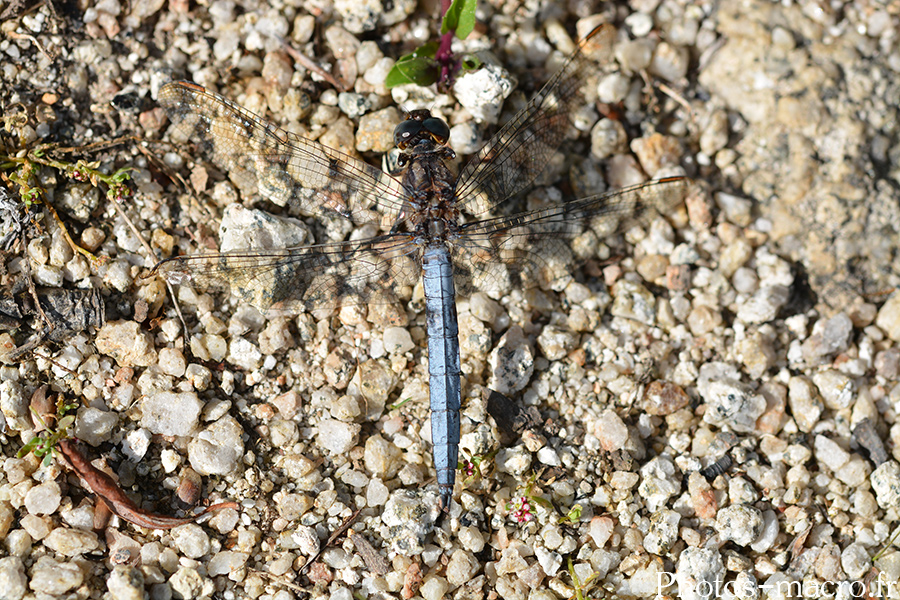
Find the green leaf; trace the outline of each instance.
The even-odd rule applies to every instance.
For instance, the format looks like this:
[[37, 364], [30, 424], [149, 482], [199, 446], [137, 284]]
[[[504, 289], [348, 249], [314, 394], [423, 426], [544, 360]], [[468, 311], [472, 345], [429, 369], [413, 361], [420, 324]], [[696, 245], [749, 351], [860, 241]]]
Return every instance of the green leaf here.
[[438, 69], [434, 59], [439, 43], [431, 42], [421, 47], [412, 53], [401, 57], [389, 72], [385, 79], [385, 86], [389, 89], [403, 84], [412, 83], [422, 86], [432, 85], [438, 79]]
[[561, 518], [558, 522], [563, 523], [568, 522], [574, 524], [580, 520], [582, 512], [582, 508], [580, 505], [576, 504], [569, 510], [565, 517]]
[[474, 28], [476, 20], [475, 15], [477, 0], [454, 0], [443, 17], [441, 29], [441, 35], [451, 31], [460, 39], [466, 38]]
[[17, 458], [22, 458], [34, 450], [42, 440], [38, 437], [34, 437], [28, 442], [19, 450], [17, 454]]
[[110, 178], [111, 182], [117, 183], [121, 183], [130, 179], [131, 177], [130, 173], [131, 167], [125, 167], [116, 171]]
[[395, 403], [391, 405], [390, 405], [389, 409], [391, 410], [395, 410], [401, 407], [410, 400], [412, 399], [412, 397], [409, 397], [402, 399]]
[[482, 61], [474, 54], [467, 54], [462, 57], [461, 62], [461, 66], [464, 71], [472, 71], [476, 70], [482, 66]]

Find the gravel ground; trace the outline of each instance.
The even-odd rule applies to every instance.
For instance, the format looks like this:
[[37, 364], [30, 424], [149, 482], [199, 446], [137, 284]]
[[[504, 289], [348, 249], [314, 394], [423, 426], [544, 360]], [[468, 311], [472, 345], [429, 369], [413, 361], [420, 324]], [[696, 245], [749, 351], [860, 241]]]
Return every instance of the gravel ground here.
[[[5, 162], [0, 208], [4, 289], [16, 293], [2, 303], [0, 403], [4, 417], [0, 481], [0, 598], [469, 598], [672, 597], [780, 598], [806, 596], [860, 598], [863, 579], [899, 589], [900, 554], [891, 542], [900, 500], [895, 401], [900, 403], [900, 298], [897, 260], [900, 96], [900, 7], [895, 3], [688, 2], [636, 0], [628, 4], [490, 2], [479, 5], [477, 29], [457, 50], [492, 54], [497, 65], [463, 77], [450, 95], [412, 86], [386, 91], [382, 80], [396, 58], [437, 35], [436, 7], [375, 0], [259, 3], [221, 0], [208, 3], [102, 1], [88, 6], [4, 3], [0, 96], [7, 158], [47, 141], [74, 150], [51, 153], [24, 183], [21, 163]], [[343, 307], [335, 313], [263, 314], [221, 294], [175, 289], [189, 332], [188, 343], [166, 286], [148, 273], [160, 258], [265, 239], [276, 244], [309, 243], [309, 236], [352, 234], [341, 220], [318, 221], [241, 192], [210, 160], [171, 132], [155, 94], [170, 79], [191, 79], [296, 132], [379, 165], [403, 108], [429, 107], [449, 119], [455, 150], [470, 154], [548, 78], [582, 35], [603, 20], [618, 27], [612, 58], [573, 139], [541, 180], [546, 197], [587, 194], [680, 170], [693, 178], [685, 203], [644, 227], [607, 239], [562, 290], [513, 290], [495, 299], [479, 293], [459, 303], [463, 366], [463, 453], [479, 459], [479, 474], [459, 475], [451, 513], [440, 519], [431, 458], [422, 289], [406, 290], [403, 304]], [[142, 510], [174, 516], [194, 502], [237, 502], [198, 524], [151, 530], [117, 519], [96, 530], [97, 500], [61, 462], [15, 455], [35, 434], [28, 404], [39, 396], [76, 404], [74, 433]], [[100, 290], [106, 323], [99, 327], [97, 310], [80, 311], [81, 324], [29, 342], [28, 332], [41, 329], [24, 283], [30, 277], [39, 296], [64, 297], [69, 314], [81, 305], [55, 290]], [[98, 260], [74, 252], [48, 210], [22, 208], [37, 183], [73, 238]], [[524, 428], [498, 428], [488, 390], [505, 393]], [[347, 82], [347, 93], [303, 66], [303, 56]], [[96, 180], [122, 167], [132, 168], [127, 189]]]

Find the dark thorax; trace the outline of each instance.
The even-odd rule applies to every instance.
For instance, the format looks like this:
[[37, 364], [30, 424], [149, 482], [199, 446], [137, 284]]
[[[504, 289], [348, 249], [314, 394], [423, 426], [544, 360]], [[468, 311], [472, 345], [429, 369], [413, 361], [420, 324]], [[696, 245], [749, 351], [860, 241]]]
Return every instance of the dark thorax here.
[[398, 125], [394, 133], [395, 142], [401, 153], [399, 163], [405, 169], [402, 181], [404, 186], [410, 193], [410, 210], [404, 211], [411, 230], [432, 245], [447, 242], [458, 226], [459, 213], [456, 204], [455, 194], [456, 178], [447, 166], [446, 161], [455, 158], [455, 152], [448, 146], [449, 128], [443, 120], [432, 116], [428, 110], [417, 110], [410, 112], [407, 120]]

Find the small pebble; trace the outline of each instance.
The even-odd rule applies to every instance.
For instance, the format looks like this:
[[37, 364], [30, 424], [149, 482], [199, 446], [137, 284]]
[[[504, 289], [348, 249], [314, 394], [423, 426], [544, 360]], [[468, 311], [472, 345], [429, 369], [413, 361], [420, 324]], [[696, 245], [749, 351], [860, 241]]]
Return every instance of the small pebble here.
[[211, 579], [202, 577], [195, 568], [183, 566], [179, 568], [177, 562], [173, 565], [177, 570], [168, 578], [168, 583], [175, 595], [180, 596], [184, 598], [211, 595], [214, 591], [214, 587]]
[[359, 365], [360, 392], [367, 401], [366, 406], [368, 417], [377, 418], [381, 413], [387, 400], [397, 383], [397, 377], [389, 365], [384, 362], [376, 360], [369, 360]]
[[619, 121], [610, 119], [600, 119], [591, 131], [591, 155], [598, 160], [602, 160], [612, 155], [621, 153], [625, 148], [627, 137], [624, 127]]
[[683, 408], [689, 404], [690, 398], [686, 392], [679, 386], [673, 383], [662, 380], [657, 380], [650, 383], [645, 390], [642, 402], [642, 409], [648, 414], [658, 416], [665, 416]]
[[28, 579], [22, 559], [17, 556], [8, 556], [0, 558], [0, 589], [6, 590], [3, 595], [11, 600], [19, 600], [24, 597], [28, 589]]
[[146, 396], [141, 402], [141, 426], [153, 434], [184, 437], [194, 433], [199, 424], [199, 418], [203, 403], [197, 396], [196, 392], [187, 392], [177, 393], [166, 391], [162, 391]]
[[594, 543], [597, 547], [602, 549], [606, 544], [612, 534], [614, 526], [612, 519], [604, 516], [596, 516], [591, 519], [589, 530], [589, 534]]
[[393, 476], [399, 468], [398, 462], [401, 456], [401, 450], [392, 443], [377, 435], [373, 435], [365, 441], [364, 462], [367, 471], [383, 479], [387, 479]]
[[780, 528], [779, 521], [775, 511], [770, 509], [763, 512], [763, 526], [762, 531], [759, 537], [751, 543], [750, 547], [755, 552], [763, 553], [769, 550], [774, 544], [778, 536]]
[[759, 494], [750, 482], [744, 478], [739, 476], [731, 479], [728, 484], [728, 496], [731, 504], [751, 504], [755, 502], [759, 499]]
[[691, 268], [686, 264], [671, 264], [666, 267], [665, 277], [666, 275], [666, 286], [670, 291], [677, 292], [684, 292], [691, 288]]
[[651, 515], [649, 529], [643, 540], [644, 549], [651, 554], [664, 555], [670, 550], [678, 538], [678, 527], [681, 517], [676, 511], [667, 509], [661, 509]]
[[426, 537], [434, 528], [436, 520], [440, 513], [440, 501], [436, 491], [399, 489], [392, 493], [381, 514], [381, 520], [388, 528], [388, 535], [385, 540], [393, 551], [405, 556], [421, 555], [425, 550]]
[[878, 312], [874, 323], [892, 340], [896, 342], [900, 340], [900, 292], [894, 292], [884, 304]]
[[753, 506], [737, 504], [720, 509], [716, 516], [716, 528], [722, 540], [731, 541], [740, 546], [747, 546], [757, 539], [763, 531], [764, 522], [762, 512]]
[[812, 431], [814, 425], [818, 422], [823, 410], [823, 405], [812, 383], [804, 377], [797, 376], [791, 378], [788, 385], [788, 399], [792, 414], [800, 430], [806, 432]]
[[205, 366], [194, 363], [187, 365], [185, 372], [185, 376], [194, 388], [199, 391], [203, 391], [206, 390], [211, 382], [212, 376], [211, 371]]
[[216, 421], [194, 436], [188, 444], [188, 458], [193, 468], [202, 475], [227, 475], [236, 469], [240, 462], [244, 452], [244, 443], [242, 437], [243, 430], [237, 421], [231, 416], [225, 416]]
[[260, 368], [262, 364], [263, 356], [258, 346], [254, 344], [245, 338], [238, 336], [233, 337], [228, 345], [228, 355], [225, 357], [227, 362], [245, 371], [253, 371]]
[[242, 552], [226, 551], [220, 551], [212, 556], [207, 566], [208, 573], [212, 577], [220, 575], [230, 575], [237, 572], [244, 567], [249, 558], [247, 554]]
[[600, 415], [593, 428], [594, 434], [600, 442], [602, 448], [607, 452], [611, 452], [625, 447], [628, 440], [629, 435], [627, 427], [615, 411], [611, 410], [605, 410]]
[[716, 202], [728, 221], [741, 227], [745, 227], [750, 224], [752, 203], [749, 199], [743, 198], [723, 192], [719, 192], [715, 194]]
[[625, 18], [625, 23], [628, 27], [633, 35], [637, 38], [645, 37], [653, 29], [653, 18], [651, 15], [644, 12], [633, 12]]
[[96, 533], [92, 531], [87, 531], [62, 527], [57, 527], [50, 532], [43, 540], [44, 545], [55, 552], [64, 556], [71, 557], [92, 552], [100, 547], [100, 542]]
[[[563, 559], [561, 555], [557, 552], [548, 550], [542, 546], [535, 546], [535, 555], [542, 570], [545, 574], [552, 577], [556, 575], [562, 565]], [[520, 574], [527, 570], [521, 570]]]
[[574, 348], [579, 339], [577, 335], [565, 329], [552, 326], [547, 326], [541, 332], [537, 339], [537, 344], [542, 353], [547, 359], [552, 361], [559, 360], [565, 357], [568, 352]]
[[715, 110], [710, 115], [706, 126], [700, 136], [699, 142], [701, 150], [709, 156], [713, 156], [716, 152], [725, 147], [728, 141], [728, 120], [727, 113], [723, 110]]
[[81, 585], [84, 580], [84, 574], [76, 563], [60, 562], [48, 556], [40, 556], [31, 568], [31, 577], [29, 581], [29, 587], [35, 592], [55, 596], [62, 595]]
[[677, 82], [683, 79], [686, 75], [689, 63], [689, 54], [688, 50], [662, 41], [655, 48], [649, 69], [651, 74], [661, 78], [670, 82]]
[[708, 600], [714, 597], [714, 593], [708, 590], [718, 590], [724, 581], [725, 569], [721, 556], [715, 548], [700, 548], [688, 547], [679, 556], [676, 567], [676, 579], [678, 587], [678, 597], [684, 600]]
[[651, 511], [655, 511], [663, 507], [668, 499], [680, 491], [680, 482], [675, 476], [675, 466], [668, 458], [656, 457], [645, 464], [641, 469], [642, 480], [638, 488], [639, 495], [644, 499], [646, 504]]
[[384, 330], [383, 337], [384, 346], [387, 351], [392, 354], [404, 354], [413, 350], [415, 346], [408, 330], [402, 327], [389, 327]]
[[473, 154], [481, 148], [482, 142], [480, 131], [476, 126], [474, 122], [468, 121], [466, 122], [453, 125], [450, 130], [449, 144], [456, 152], [462, 155], [468, 155]]
[[356, 445], [361, 426], [355, 423], [347, 423], [331, 419], [327, 419], [317, 423], [317, 436], [318, 444], [325, 450], [335, 455], [340, 455], [348, 452]]
[[[264, 211], [244, 208], [241, 204], [234, 203], [225, 207], [219, 228], [220, 248], [222, 252], [251, 249], [263, 250], [299, 246], [307, 242], [310, 237], [308, 229], [303, 223], [295, 219], [284, 217], [278, 217]], [[260, 193], [276, 204], [284, 205], [286, 201], [282, 194], [267, 194], [267, 189], [261, 188]]]
[[101, 410], [89, 407], [83, 407], [78, 409], [75, 427], [75, 435], [83, 441], [93, 446], [98, 446], [103, 442], [108, 440], [115, 427], [118, 425], [119, 419], [116, 413]]
[[822, 435], [817, 435], [814, 444], [816, 458], [826, 465], [833, 471], [836, 471], [846, 464], [850, 459], [850, 454], [834, 441]]
[[[314, 504], [312, 499], [307, 494], [291, 493], [276, 494], [275, 500], [278, 513], [284, 520], [293, 521], [299, 519], [303, 514], [312, 509]], [[295, 529], [294, 538], [296, 540], [300, 538], [297, 536], [310, 536], [315, 540], [315, 533], [303, 527]], [[318, 546], [311, 551], [314, 552], [318, 551]]]
[[761, 287], [757, 292], [739, 306], [737, 313], [738, 319], [747, 323], [754, 324], [766, 323], [775, 319], [779, 311], [788, 301], [790, 297], [790, 291], [787, 287], [779, 285]]
[[613, 304], [610, 311], [613, 316], [631, 319], [652, 327], [656, 321], [655, 298], [652, 293], [639, 283], [623, 280], [616, 283], [613, 290]]
[[726, 425], [737, 431], [752, 432], [756, 427], [756, 421], [766, 410], [766, 401], [762, 396], [753, 392], [747, 385], [741, 382], [732, 368], [728, 365], [717, 363], [708, 363], [701, 368], [698, 389], [701, 396], [708, 405], [704, 415], [704, 421], [714, 425]]
[[495, 465], [499, 471], [515, 476], [523, 476], [531, 467], [532, 461], [530, 452], [519, 445], [514, 447], [501, 449], [495, 456]]
[[725, 277], [729, 278], [753, 256], [753, 248], [746, 238], [741, 237], [734, 240], [724, 248], [719, 256], [719, 270]]
[[356, 149], [360, 152], [374, 152], [383, 153], [388, 151], [394, 146], [393, 131], [397, 124], [402, 121], [402, 117], [395, 107], [390, 107], [368, 114], [364, 114], [360, 120], [356, 135]]
[[822, 357], [845, 350], [848, 346], [853, 329], [853, 325], [849, 316], [844, 313], [840, 313], [829, 319], [817, 321], [813, 328], [812, 335], [802, 344], [802, 351], [804, 358], [808, 361], [814, 361]]
[[706, 335], [712, 332], [722, 324], [723, 320], [720, 313], [704, 305], [701, 305], [694, 308], [688, 316], [687, 322], [692, 334], [698, 337]]
[[858, 543], [851, 543], [845, 548], [841, 554], [841, 566], [850, 580], [862, 580], [871, 568], [871, 560], [868, 552], [862, 544]]
[[491, 379], [489, 383], [489, 388], [504, 394], [508, 394], [519, 391], [527, 385], [531, 378], [534, 367], [534, 359], [532, 351], [525, 338], [521, 327], [515, 326], [509, 329], [501, 338], [495, 349], [490, 356]]
[[437, 576], [427, 578], [419, 589], [419, 592], [425, 600], [442, 600], [449, 588], [448, 582], [445, 578]]
[[97, 333], [95, 343], [99, 352], [112, 357], [121, 366], [149, 366], [157, 362], [157, 355], [151, 335], [147, 332], [141, 331], [141, 325], [133, 321], [110, 321], [103, 325]]
[[207, 554], [210, 549], [210, 539], [202, 527], [193, 523], [189, 523], [175, 528], [171, 531], [173, 540], [179, 551], [189, 558], [199, 558]]
[[618, 62], [625, 74], [637, 73], [649, 66], [652, 58], [655, 42], [646, 38], [626, 42], [616, 46], [615, 54]]
[[0, 408], [6, 420], [6, 425], [13, 431], [25, 431], [31, 429], [32, 425], [31, 416], [29, 408], [29, 400], [20, 384], [11, 380], [0, 381]]
[[124, 565], [120, 564], [115, 566], [106, 582], [111, 600], [143, 600], [145, 593], [145, 578], [143, 573], [140, 569], [130, 565]]
[[679, 143], [675, 138], [655, 133], [647, 137], [637, 138], [631, 141], [630, 147], [637, 157], [644, 171], [653, 177], [663, 169], [678, 165], [681, 154], [681, 148]]
[[86, 227], [81, 235], [81, 244], [88, 250], [92, 252], [96, 251], [106, 238], [105, 234], [102, 229], [95, 227]]
[[173, 348], [161, 348], [158, 355], [158, 365], [163, 372], [174, 377], [181, 377], [184, 373], [187, 365], [183, 354], [180, 350]]
[[60, 505], [61, 497], [61, 491], [59, 485], [54, 481], [48, 481], [33, 487], [26, 493], [24, 501], [25, 507], [29, 514], [38, 515], [49, 515], [54, 513]]
[[491, 64], [487, 64], [476, 71], [464, 72], [462, 76], [458, 77], [453, 86], [453, 92], [458, 102], [467, 109], [475, 120], [480, 123], [493, 124], [497, 122], [503, 102], [513, 91], [516, 82], [507, 71], [498, 66]]

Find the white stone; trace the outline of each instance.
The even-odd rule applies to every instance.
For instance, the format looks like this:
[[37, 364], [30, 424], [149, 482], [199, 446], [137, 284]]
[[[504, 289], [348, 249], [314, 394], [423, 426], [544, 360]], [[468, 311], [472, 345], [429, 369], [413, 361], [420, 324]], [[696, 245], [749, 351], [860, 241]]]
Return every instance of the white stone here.
[[199, 418], [203, 403], [194, 392], [186, 392], [178, 393], [163, 391], [145, 397], [141, 402], [141, 425], [153, 434], [182, 437], [192, 435], [199, 424]]
[[332, 419], [326, 419], [318, 423], [317, 428], [317, 438], [319, 446], [331, 453], [337, 455], [343, 454], [348, 452], [356, 445], [361, 426], [355, 423], [347, 423]]
[[188, 457], [192, 467], [202, 475], [226, 475], [235, 470], [240, 463], [244, 451], [243, 430], [238, 422], [232, 416], [224, 416], [191, 439], [188, 446]]

